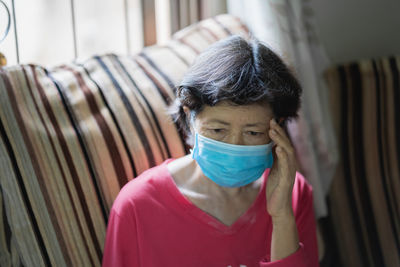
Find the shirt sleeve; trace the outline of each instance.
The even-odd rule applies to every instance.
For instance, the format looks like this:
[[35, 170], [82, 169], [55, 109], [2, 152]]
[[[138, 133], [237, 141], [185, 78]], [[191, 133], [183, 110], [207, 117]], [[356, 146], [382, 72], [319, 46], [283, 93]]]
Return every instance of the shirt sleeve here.
[[264, 259], [260, 261], [260, 267], [289, 267], [293, 266], [300, 267], [319, 267], [318, 251], [318, 247], [316, 233], [316, 221], [314, 213], [312, 187], [306, 183], [299, 198], [297, 205], [298, 209], [296, 216], [296, 221], [299, 237], [299, 247], [297, 251], [282, 259], [271, 262], [269, 251]]
[[135, 217], [128, 212], [119, 215], [114, 209], [111, 209], [108, 223], [106, 236], [103, 256], [102, 267], [124, 267], [122, 266], [136, 267], [140, 267], [139, 258], [139, 249], [137, 239], [137, 231]]

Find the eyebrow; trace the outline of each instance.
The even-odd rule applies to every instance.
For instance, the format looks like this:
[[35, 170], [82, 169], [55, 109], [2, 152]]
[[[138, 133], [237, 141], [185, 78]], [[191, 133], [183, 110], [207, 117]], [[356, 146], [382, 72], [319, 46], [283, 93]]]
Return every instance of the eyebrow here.
[[[206, 122], [209, 123], [219, 123], [225, 125], [229, 125], [231, 124], [224, 121], [217, 119], [212, 119]], [[267, 124], [259, 122], [257, 123], [253, 123], [244, 125], [247, 127], [262, 126], [264, 126]]]

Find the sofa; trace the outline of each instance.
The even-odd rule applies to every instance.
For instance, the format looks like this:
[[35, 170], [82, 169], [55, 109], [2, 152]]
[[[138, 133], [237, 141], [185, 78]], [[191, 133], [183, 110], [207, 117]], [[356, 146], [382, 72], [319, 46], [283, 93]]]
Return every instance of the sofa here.
[[149, 168], [162, 163], [165, 159], [180, 157], [189, 152], [184, 142], [185, 137], [166, 111], [175, 97], [175, 87], [198, 53], [214, 42], [236, 33], [248, 38], [250, 32], [237, 18], [230, 15], [220, 15], [194, 24], [176, 33], [166, 45], [147, 47], [135, 55], [118, 55], [112, 54], [96, 55], [84, 60], [70, 62], [50, 68], [33, 64], [11, 66], [0, 69], [0, 266], [101, 266], [108, 217], [112, 204], [120, 189], [129, 181]]

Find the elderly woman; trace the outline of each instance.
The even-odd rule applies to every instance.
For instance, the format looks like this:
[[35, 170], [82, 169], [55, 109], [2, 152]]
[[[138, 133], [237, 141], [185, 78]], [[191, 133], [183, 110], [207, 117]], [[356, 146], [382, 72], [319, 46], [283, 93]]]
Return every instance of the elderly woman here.
[[242, 267], [246, 266], [313, 267], [319, 266], [312, 192], [312, 188], [296, 170], [294, 150], [284, 128], [288, 119], [296, 117], [300, 104], [301, 87], [280, 58], [257, 40], [245, 40], [237, 35], [214, 44], [201, 54], [186, 74], [177, 90], [174, 117], [187, 133], [187, 140], [193, 147], [190, 154], [177, 159], [168, 159], [160, 165], [148, 170], [125, 185], [115, 200], [110, 214], [103, 259], [103, 266], [182, 267], [195, 266]]

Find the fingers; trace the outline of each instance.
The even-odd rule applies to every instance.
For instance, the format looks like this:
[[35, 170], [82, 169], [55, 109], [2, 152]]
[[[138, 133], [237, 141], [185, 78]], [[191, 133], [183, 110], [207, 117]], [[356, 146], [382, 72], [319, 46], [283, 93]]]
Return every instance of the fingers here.
[[277, 146], [275, 151], [278, 159], [276, 163], [277, 165], [277, 170], [275, 170], [279, 173], [280, 181], [285, 186], [289, 187], [293, 186], [295, 175], [294, 160], [293, 156], [288, 154], [285, 149], [279, 146]]
[[281, 167], [280, 170], [286, 170], [288, 165], [289, 165], [289, 160], [288, 155], [284, 149], [282, 147], [278, 146], [276, 148], [276, 154], [279, 159], [277, 162], [278, 163], [278, 167]]
[[285, 132], [275, 121], [273, 118], [270, 122], [270, 127], [269, 134], [272, 140], [276, 143], [277, 147], [281, 147], [285, 150], [288, 155], [293, 155], [293, 148], [290, 141]]

